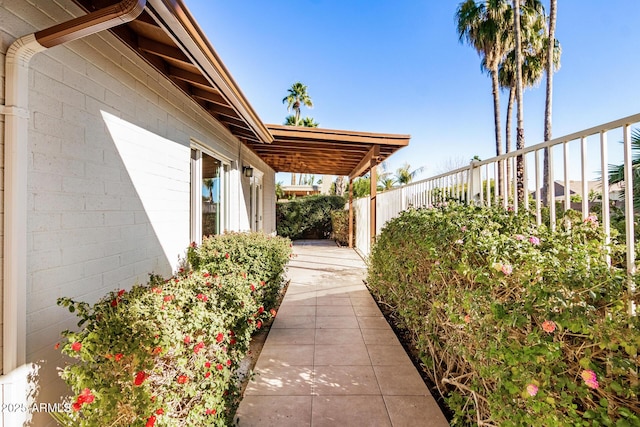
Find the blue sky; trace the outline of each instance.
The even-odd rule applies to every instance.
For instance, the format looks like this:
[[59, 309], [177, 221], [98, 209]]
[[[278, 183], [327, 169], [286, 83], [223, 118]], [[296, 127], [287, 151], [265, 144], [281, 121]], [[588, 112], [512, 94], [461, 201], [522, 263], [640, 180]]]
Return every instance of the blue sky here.
[[[443, 0], [370, 0], [366, 1], [324, 0], [271, 1], [245, 0], [226, 1], [184, 0], [246, 96], [264, 122], [281, 124], [288, 113], [282, 99], [293, 82], [300, 81], [307, 85], [315, 106], [301, 114], [313, 117], [321, 127], [376, 132], [411, 134], [411, 145], [392, 156], [388, 165], [393, 170], [406, 161], [413, 167], [425, 166], [422, 178], [441, 172], [448, 164], [468, 161], [475, 154], [485, 159], [495, 155], [491, 85], [489, 77], [481, 73], [479, 56], [472, 48], [458, 41], [454, 18], [459, 1]], [[637, 23], [640, 7], [639, 0], [560, 0], [556, 36], [562, 46], [561, 69], [554, 75], [553, 136], [557, 137], [640, 112], [640, 27]], [[540, 86], [525, 92], [524, 108], [526, 145], [542, 142], [544, 113], [544, 79]], [[504, 91], [501, 102], [505, 111], [508, 95]], [[278, 179], [289, 183], [283, 174]]]

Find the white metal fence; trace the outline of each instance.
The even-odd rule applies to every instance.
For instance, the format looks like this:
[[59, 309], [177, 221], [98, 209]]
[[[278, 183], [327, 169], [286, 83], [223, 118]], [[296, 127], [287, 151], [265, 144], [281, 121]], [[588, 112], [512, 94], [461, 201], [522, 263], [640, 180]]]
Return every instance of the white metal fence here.
[[[601, 192], [602, 218], [606, 236], [605, 244], [609, 244], [611, 202], [620, 195], [611, 192], [608, 177], [609, 164], [624, 165], [624, 182], [620, 187], [626, 196], [624, 200], [625, 227], [627, 247], [627, 269], [630, 278], [635, 272], [633, 186], [633, 179], [640, 179], [640, 165], [632, 167], [632, 152], [638, 150], [631, 145], [631, 128], [640, 122], [640, 113], [574, 133], [483, 161], [473, 161], [467, 166], [378, 194], [376, 205], [376, 233], [379, 234], [385, 223], [409, 207], [429, 207], [446, 200], [456, 199], [464, 202], [490, 206], [498, 205], [515, 210], [521, 209], [534, 210], [539, 225], [542, 221], [542, 209], [545, 204], [541, 193], [543, 180], [543, 156], [546, 148], [548, 152], [549, 170], [548, 200], [560, 201], [566, 206], [570, 206], [577, 194], [581, 195], [580, 208], [584, 220], [589, 216], [589, 181], [599, 180]], [[356, 246], [365, 256], [370, 252], [369, 199], [365, 198], [354, 201], [357, 219], [356, 226]], [[518, 202], [516, 172], [507, 176], [507, 163], [511, 165], [511, 171], [515, 171], [518, 156], [522, 156], [524, 167], [524, 203], [521, 207]], [[549, 203], [550, 227], [555, 228], [557, 216], [556, 203]], [[556, 194], [556, 188], [561, 188], [563, 193], [559, 198]], [[621, 144], [609, 144], [610, 140], [623, 142]], [[633, 291], [633, 282], [629, 279], [630, 291]], [[499, 175], [507, 178], [499, 181]]]

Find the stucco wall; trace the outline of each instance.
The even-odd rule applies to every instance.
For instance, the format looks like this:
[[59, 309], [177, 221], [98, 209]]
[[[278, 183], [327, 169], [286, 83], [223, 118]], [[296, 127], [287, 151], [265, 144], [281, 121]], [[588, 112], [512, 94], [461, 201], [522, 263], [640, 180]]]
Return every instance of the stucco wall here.
[[[108, 33], [102, 33], [37, 54], [31, 62], [29, 97], [30, 122], [29, 145], [27, 328], [27, 361], [45, 361], [40, 373], [41, 402], [57, 402], [61, 389], [55, 368], [63, 362], [54, 347], [62, 330], [75, 327], [76, 319], [55, 303], [62, 295], [93, 302], [110, 290], [129, 287], [137, 281], [144, 282], [149, 271], [168, 275], [189, 242], [190, 159], [189, 146], [193, 138], [232, 160], [230, 206], [230, 229], [243, 229], [242, 201], [248, 192], [248, 180], [241, 178], [237, 168], [250, 162], [264, 172], [264, 228], [267, 233], [275, 231], [274, 206], [271, 202], [275, 187], [273, 171], [197, 105]], [[62, 2], [64, 9], [51, 1], [0, 0], [2, 54], [15, 38], [68, 19], [81, 12], [69, 2]], [[37, 420], [37, 426], [49, 420], [44, 417]], [[0, 77], [4, 77], [4, 67], [0, 65]]]

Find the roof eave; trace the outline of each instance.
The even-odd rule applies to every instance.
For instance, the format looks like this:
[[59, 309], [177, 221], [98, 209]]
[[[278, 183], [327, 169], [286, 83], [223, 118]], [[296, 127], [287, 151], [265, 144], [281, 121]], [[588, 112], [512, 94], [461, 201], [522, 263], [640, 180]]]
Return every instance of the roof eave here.
[[273, 142], [273, 137], [267, 127], [261, 120], [246, 98], [220, 58], [190, 13], [181, 0], [148, 0], [148, 9], [168, 27], [169, 35], [175, 42], [200, 70], [207, 79], [218, 88], [221, 93], [250, 127], [263, 144]]

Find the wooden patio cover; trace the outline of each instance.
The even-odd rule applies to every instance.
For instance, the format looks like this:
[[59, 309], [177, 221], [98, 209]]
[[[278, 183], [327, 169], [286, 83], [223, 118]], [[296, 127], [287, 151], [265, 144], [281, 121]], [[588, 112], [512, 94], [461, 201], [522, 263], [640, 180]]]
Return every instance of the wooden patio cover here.
[[247, 145], [254, 151], [270, 166], [277, 172], [287, 172], [347, 176], [351, 179], [361, 176], [369, 171], [370, 167], [383, 161], [397, 150], [408, 145], [410, 136], [406, 135], [372, 133], [316, 128], [276, 125], [266, 125], [275, 140], [267, 144], [248, 143]]

